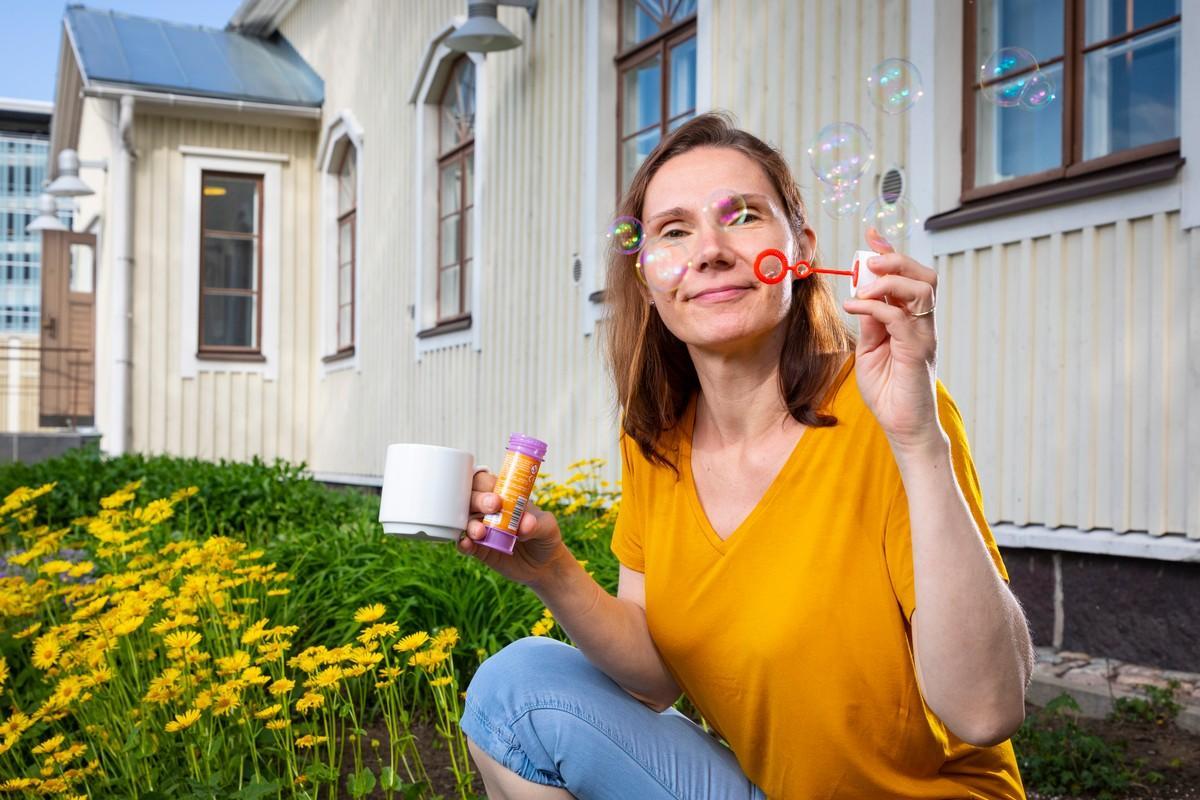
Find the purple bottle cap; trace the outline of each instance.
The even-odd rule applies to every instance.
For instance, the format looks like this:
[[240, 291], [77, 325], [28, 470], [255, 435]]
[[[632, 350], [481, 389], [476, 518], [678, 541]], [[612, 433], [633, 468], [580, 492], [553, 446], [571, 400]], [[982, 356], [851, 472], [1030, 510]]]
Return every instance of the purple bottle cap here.
[[517, 537], [499, 529], [488, 526], [485, 529], [485, 534], [483, 538], [479, 539], [476, 543], [499, 551], [511, 555], [517, 541]]
[[509, 438], [508, 449], [514, 451], [520, 452], [538, 460], [542, 461], [546, 453], [548, 445], [544, 442], [532, 437], [517, 433], [513, 433]]

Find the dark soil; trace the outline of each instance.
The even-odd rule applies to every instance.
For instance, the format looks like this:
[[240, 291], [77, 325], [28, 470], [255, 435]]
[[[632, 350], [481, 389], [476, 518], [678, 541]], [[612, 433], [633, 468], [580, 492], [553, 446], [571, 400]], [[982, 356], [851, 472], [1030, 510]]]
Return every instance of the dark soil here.
[[[432, 723], [417, 720], [412, 727], [422, 760], [433, 784], [433, 792], [422, 797], [456, 800], [461, 796], [457, 792], [455, 775], [451, 767], [450, 755]], [[381, 743], [380, 754], [386, 758], [388, 737], [386, 727], [380, 722], [366, 727], [365, 742], [377, 738]], [[346, 790], [346, 777], [354, 772], [353, 751], [348, 747], [342, 759], [342, 781], [339, 787], [338, 797], [348, 797]], [[383, 764], [367, 746], [363, 746], [364, 765], [372, 770], [378, 778]], [[484, 798], [483, 786], [473, 762], [470, 766], [475, 773], [472, 789], [478, 798]], [[375, 790], [366, 796], [370, 800], [385, 800], [386, 794], [378, 785]], [[402, 792], [392, 792], [393, 800], [401, 800]], [[407, 781], [407, 775], [400, 774], [401, 779]]]
[[[1200, 734], [1194, 734], [1170, 724], [1159, 726], [1152, 723], [1121, 723], [1104, 720], [1080, 719], [1078, 724], [1086, 731], [1110, 742], [1125, 744], [1129, 763], [1136, 763], [1139, 758], [1146, 761], [1140, 769], [1141, 776], [1155, 771], [1163, 776], [1161, 781], [1149, 784], [1143, 776], [1141, 785], [1132, 788], [1126, 798], [1151, 798], [1155, 800], [1200, 800]], [[1036, 793], [1027, 787], [1029, 800], [1093, 800], [1090, 795], [1083, 798], [1046, 795]]]

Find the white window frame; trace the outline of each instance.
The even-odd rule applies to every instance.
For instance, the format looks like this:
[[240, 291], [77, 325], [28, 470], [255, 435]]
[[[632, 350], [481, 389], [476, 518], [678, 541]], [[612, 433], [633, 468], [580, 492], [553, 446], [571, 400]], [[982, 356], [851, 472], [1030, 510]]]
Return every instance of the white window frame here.
[[[612, 122], [615, 111], [617, 92], [613, 61], [618, 49], [617, 21], [619, 0], [586, 0], [584, 16], [584, 97], [583, 188], [580, 205], [580, 242], [581, 277], [579, 283], [583, 311], [580, 316], [581, 334], [591, 336], [597, 323], [606, 316], [604, 304], [587, 299], [594, 293], [604, 288], [606, 229], [614, 210], [615, 199], [609, 201], [616, 178], [616, 131]], [[698, 0], [696, 12], [696, 115], [712, 110], [712, 10], [713, 0]]]
[[[321, 379], [334, 372], [350, 370], [361, 373], [362, 334], [363, 326], [362, 289], [364, 185], [364, 162], [363, 129], [351, 111], [344, 109], [329, 122], [322, 136], [318, 159], [321, 187], [320, 209], [321, 253], [321, 286], [319, 375]], [[354, 147], [356, 168], [354, 243], [353, 330], [354, 351], [352, 355], [328, 362], [323, 359], [337, 351], [338, 256], [338, 177], [336, 173], [346, 147]]]
[[464, 20], [460, 17], [430, 39], [408, 101], [415, 106], [413, 221], [419, 234], [413, 237], [415, 271], [413, 312], [415, 357], [419, 363], [426, 353], [468, 345], [476, 352], [483, 350], [481, 333], [484, 311], [480, 303], [482, 280], [488, 255], [484, 248], [488, 139], [487, 133], [488, 81], [485, 56], [481, 53], [466, 53], [475, 64], [475, 126], [472, 206], [472, 258], [468, 287], [471, 322], [465, 329], [423, 338], [416, 337], [416, 333], [433, 326], [436, 319], [436, 278], [437, 240], [436, 223], [430, 210], [438, 208], [438, 126], [442, 91], [456, 61], [462, 54], [448, 49], [443, 42]]
[[[230, 372], [260, 374], [266, 381], [278, 378], [279, 344], [281, 170], [290, 158], [285, 154], [192, 147], [184, 145], [179, 148], [183, 161], [182, 241], [180, 306], [180, 376], [192, 380], [201, 372]], [[260, 290], [262, 337], [260, 349], [265, 361], [244, 361], [197, 357], [198, 340], [201, 202], [202, 174], [207, 170], [261, 177], [263, 189], [261, 231], [263, 284]]]

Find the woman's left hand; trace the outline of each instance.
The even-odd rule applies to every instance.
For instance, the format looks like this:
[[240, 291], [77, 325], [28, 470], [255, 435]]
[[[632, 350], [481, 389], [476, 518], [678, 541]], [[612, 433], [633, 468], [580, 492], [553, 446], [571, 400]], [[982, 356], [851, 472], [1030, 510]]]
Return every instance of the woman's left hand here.
[[884, 237], [870, 227], [867, 231], [867, 242], [877, 254], [865, 266], [877, 275], [876, 279], [844, 302], [845, 311], [860, 316], [860, 332], [856, 352], [856, 376], [859, 389], [865, 401], [883, 428], [894, 448], [919, 448], [944, 437], [937, 420], [936, 391], [936, 328], [932, 311], [936, 301], [937, 275], [935, 271], [894, 250]]

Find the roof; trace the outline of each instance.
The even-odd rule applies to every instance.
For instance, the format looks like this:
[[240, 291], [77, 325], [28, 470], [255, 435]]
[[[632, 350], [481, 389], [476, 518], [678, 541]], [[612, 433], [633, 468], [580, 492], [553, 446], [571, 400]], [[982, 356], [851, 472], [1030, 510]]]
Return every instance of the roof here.
[[48, 102], [0, 97], [0, 132], [28, 135], [48, 135], [52, 116], [53, 105]]
[[266, 39], [235, 32], [92, 9], [77, 5], [66, 8], [65, 24], [85, 85], [99, 83], [163, 92], [283, 105], [316, 107], [323, 103], [323, 81], [285, 39], [276, 33]]

